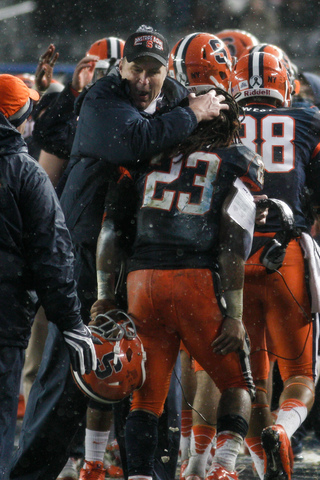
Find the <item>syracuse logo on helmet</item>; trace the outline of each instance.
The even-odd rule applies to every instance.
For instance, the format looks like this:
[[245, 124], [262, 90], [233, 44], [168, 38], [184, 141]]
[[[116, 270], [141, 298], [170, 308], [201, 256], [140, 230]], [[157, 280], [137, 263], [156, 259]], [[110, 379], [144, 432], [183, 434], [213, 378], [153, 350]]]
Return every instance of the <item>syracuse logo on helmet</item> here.
[[115, 309], [97, 316], [96, 320], [103, 323], [98, 326], [90, 326], [91, 333], [95, 337], [94, 341], [97, 358], [97, 369], [87, 374], [81, 375], [76, 372], [72, 372], [77, 386], [90, 398], [98, 402], [106, 404], [120, 401], [142, 386], [145, 380], [145, 368], [146, 354], [144, 350], [142, 342], [136, 332], [135, 326], [131, 318], [124, 311]]
[[226, 44], [229, 49], [231, 56], [239, 59], [243, 52], [246, 47], [251, 47], [259, 43], [258, 39], [253, 35], [243, 30], [237, 29], [232, 30], [226, 29], [216, 33], [216, 36], [222, 40]]
[[193, 92], [199, 92], [214, 86], [219, 87], [225, 90], [228, 90], [229, 79], [232, 68], [232, 59], [227, 47], [221, 40], [214, 35], [206, 33], [195, 33], [186, 36], [179, 40], [172, 50], [169, 59], [169, 75], [177, 80]]

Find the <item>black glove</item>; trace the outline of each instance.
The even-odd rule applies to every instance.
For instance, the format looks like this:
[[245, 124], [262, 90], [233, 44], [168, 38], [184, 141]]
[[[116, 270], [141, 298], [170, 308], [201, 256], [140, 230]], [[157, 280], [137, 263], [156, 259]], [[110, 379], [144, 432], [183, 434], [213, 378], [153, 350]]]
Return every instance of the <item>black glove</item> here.
[[63, 336], [69, 350], [71, 363], [73, 370], [81, 375], [88, 374], [93, 370], [96, 370], [97, 366], [97, 360], [95, 348], [93, 342], [93, 338], [89, 329], [85, 324], [80, 324], [82, 325], [63, 331]]

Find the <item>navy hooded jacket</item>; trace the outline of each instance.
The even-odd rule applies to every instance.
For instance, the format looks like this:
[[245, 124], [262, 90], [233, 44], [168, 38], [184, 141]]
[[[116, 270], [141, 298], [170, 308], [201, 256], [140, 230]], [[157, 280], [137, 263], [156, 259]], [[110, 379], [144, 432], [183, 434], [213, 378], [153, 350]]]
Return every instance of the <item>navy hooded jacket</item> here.
[[0, 112], [0, 285], [0, 345], [8, 345], [26, 347], [30, 334], [32, 322], [38, 306], [38, 299], [44, 308], [48, 319], [56, 324], [61, 331], [77, 325], [81, 322], [80, 313], [80, 303], [77, 296], [73, 276], [74, 260], [70, 235], [65, 224], [65, 219], [53, 187], [45, 171], [28, 153], [27, 147], [21, 135], [8, 121]]

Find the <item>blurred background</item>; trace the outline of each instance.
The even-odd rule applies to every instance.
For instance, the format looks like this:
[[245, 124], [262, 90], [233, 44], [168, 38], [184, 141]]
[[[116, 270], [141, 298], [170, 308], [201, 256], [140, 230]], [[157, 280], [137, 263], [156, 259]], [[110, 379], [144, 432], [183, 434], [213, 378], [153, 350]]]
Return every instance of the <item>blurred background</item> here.
[[106, 36], [116, 36], [125, 39], [142, 24], [150, 25], [166, 36], [171, 48], [183, 36], [189, 33], [200, 31], [214, 34], [224, 29], [243, 29], [255, 35], [261, 43], [272, 43], [282, 48], [301, 71], [320, 73], [320, 1], [315, 0], [159, 0], [155, 2], [146, 0], [41, 0], [23, 1], [15, 0], [0, 0], [0, 13], [1, 38], [0, 47], [0, 73], [14, 73], [25, 72], [34, 73], [40, 54], [44, 52], [50, 43], [54, 43], [61, 56], [55, 68], [55, 74], [68, 76], [72, 73], [75, 65], [85, 54], [93, 42]]

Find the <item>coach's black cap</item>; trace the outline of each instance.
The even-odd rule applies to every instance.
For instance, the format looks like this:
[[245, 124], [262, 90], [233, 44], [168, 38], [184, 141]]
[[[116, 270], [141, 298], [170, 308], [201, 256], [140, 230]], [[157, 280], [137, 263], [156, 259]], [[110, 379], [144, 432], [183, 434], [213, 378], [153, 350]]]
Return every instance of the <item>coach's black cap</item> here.
[[127, 58], [128, 62], [131, 62], [140, 57], [147, 56], [155, 58], [165, 66], [167, 66], [169, 57], [169, 46], [167, 41], [160, 33], [153, 31], [152, 27], [141, 26], [137, 31], [129, 36], [125, 43], [123, 56]]

